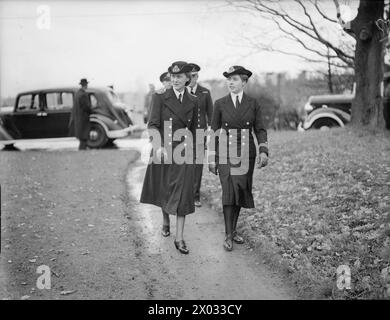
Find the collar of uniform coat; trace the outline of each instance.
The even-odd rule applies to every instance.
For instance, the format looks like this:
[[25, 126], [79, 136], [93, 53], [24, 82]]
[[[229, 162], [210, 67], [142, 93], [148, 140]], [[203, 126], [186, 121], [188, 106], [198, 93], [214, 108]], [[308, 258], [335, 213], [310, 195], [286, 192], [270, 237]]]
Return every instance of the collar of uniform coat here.
[[167, 90], [165, 96], [166, 101], [165, 105], [174, 113], [178, 116], [185, 125], [186, 126], [190, 126], [192, 119], [192, 111], [197, 100], [197, 98], [190, 95], [188, 92], [184, 91], [183, 99], [181, 104], [180, 104], [176, 95], [173, 88]]
[[236, 96], [240, 97], [239, 98], [240, 105], [242, 103], [243, 93], [243, 91], [241, 91], [237, 94], [233, 93], [230, 93], [231, 98], [235, 107], [238, 107], [234, 104], [236, 104]]
[[179, 95], [181, 94], [182, 96], [182, 100], [183, 100], [185, 92], [185, 88], [180, 92], [175, 89], [172, 87], [173, 90], [175, 94], [177, 99], [179, 99]]
[[198, 86], [197, 82], [193, 88], [192, 88], [189, 86], [187, 87], [190, 93], [193, 92], [195, 94], [198, 87]]

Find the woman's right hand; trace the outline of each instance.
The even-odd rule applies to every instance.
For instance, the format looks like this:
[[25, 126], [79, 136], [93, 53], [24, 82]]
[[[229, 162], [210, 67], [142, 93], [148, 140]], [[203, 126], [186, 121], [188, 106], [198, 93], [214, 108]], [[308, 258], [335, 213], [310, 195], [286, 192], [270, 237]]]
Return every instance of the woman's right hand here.
[[168, 156], [166, 151], [164, 147], [161, 147], [156, 150], [156, 155], [159, 160], [160, 158], [162, 162], [168, 159]]
[[217, 166], [215, 162], [210, 162], [208, 166], [209, 167], [209, 171], [216, 175], [218, 175], [218, 170]]

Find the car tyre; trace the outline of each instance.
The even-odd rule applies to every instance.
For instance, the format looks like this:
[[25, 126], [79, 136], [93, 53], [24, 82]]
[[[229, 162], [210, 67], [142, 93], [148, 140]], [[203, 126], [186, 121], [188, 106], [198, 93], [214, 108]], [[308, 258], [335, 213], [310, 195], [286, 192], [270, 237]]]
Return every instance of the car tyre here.
[[90, 148], [100, 148], [104, 146], [105, 146], [109, 139], [108, 138], [104, 128], [99, 124], [97, 123], [91, 123], [88, 142], [87, 143]]

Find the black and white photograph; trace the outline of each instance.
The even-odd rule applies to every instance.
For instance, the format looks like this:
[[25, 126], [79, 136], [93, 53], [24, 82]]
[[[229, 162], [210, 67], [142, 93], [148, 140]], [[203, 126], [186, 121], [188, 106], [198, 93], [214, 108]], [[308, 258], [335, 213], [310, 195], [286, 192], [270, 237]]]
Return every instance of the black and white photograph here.
[[259, 309], [249, 301], [292, 300], [390, 300], [390, 0], [104, 0], [0, 1], [0, 300], [115, 300], [140, 301], [132, 306], [146, 318], [212, 317], [237, 319]]

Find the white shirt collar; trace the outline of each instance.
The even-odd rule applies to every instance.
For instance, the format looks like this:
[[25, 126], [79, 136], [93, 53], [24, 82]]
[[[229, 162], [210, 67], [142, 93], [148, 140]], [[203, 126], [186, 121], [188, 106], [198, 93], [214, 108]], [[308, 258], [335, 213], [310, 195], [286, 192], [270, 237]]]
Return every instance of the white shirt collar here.
[[180, 93], [182, 96], [182, 100], [184, 95], [185, 89], [181, 92], [177, 91], [174, 87], [173, 90], [178, 100], [179, 98]]
[[189, 86], [187, 87], [189, 91], [190, 93], [191, 91], [194, 92], [195, 95], [195, 93], [198, 85], [197, 82], [193, 88], [192, 88]]
[[243, 91], [239, 92], [238, 94], [232, 93], [230, 93], [231, 97], [232, 100], [234, 105], [235, 105], [236, 101], [236, 97], [237, 95], [240, 103], [242, 102], [243, 92]]

